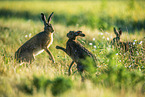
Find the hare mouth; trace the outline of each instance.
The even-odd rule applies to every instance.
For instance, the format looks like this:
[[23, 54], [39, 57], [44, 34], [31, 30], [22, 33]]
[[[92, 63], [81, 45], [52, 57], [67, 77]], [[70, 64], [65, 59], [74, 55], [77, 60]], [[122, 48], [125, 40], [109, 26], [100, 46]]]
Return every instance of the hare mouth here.
[[80, 34], [80, 36], [85, 37], [85, 34]]

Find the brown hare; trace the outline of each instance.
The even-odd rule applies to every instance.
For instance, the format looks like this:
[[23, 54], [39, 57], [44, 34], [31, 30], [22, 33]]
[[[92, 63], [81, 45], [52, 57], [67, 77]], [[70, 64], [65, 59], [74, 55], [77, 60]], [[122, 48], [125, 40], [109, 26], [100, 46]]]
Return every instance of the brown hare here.
[[[129, 51], [132, 56], [135, 50], [136, 51], [137, 49], [136, 47], [138, 44], [143, 44], [143, 48], [145, 48], [144, 42], [145, 42], [145, 37], [143, 39], [136, 42], [122, 42], [120, 41], [120, 36], [121, 36], [122, 32], [121, 28], [119, 28], [119, 31], [116, 30], [114, 27], [114, 32], [116, 34], [116, 37], [115, 38], [113, 38], [113, 40], [111, 41], [111, 45], [114, 45], [117, 48], [121, 49], [123, 52], [126, 52]], [[142, 43], [143, 42], [143, 43]], [[137, 44], [137, 45], [136, 44]]]
[[[58, 46], [56, 46], [56, 49], [60, 49], [62, 50], [69, 55], [72, 59], [73, 60], [69, 67], [68, 73], [70, 76], [70, 71], [71, 67], [74, 63], [74, 61], [77, 65], [77, 69], [80, 73], [81, 75], [83, 71], [87, 69], [87, 66], [91, 65], [89, 64], [91, 63], [87, 61], [91, 61], [92, 62], [91, 64], [94, 66], [96, 66], [96, 63], [95, 56], [78, 42], [76, 38], [77, 38], [77, 36], [85, 37], [84, 36], [86, 35], [81, 32], [83, 31], [69, 31], [71, 32], [67, 33], [67, 37], [69, 38], [66, 44], [66, 49], [62, 47]], [[89, 60], [86, 59], [89, 58]]]
[[44, 50], [49, 54], [50, 58], [53, 62], [54, 63], [55, 61], [53, 56], [49, 50], [50, 49], [48, 49], [51, 44], [52, 44], [53, 40], [53, 34], [54, 30], [51, 24], [50, 25], [51, 18], [53, 14], [53, 11], [48, 18], [47, 22], [45, 16], [42, 12], [41, 15], [41, 17], [44, 23], [44, 31], [41, 32], [37, 34], [23, 44], [15, 53], [15, 59], [21, 63], [22, 62], [30, 62], [30, 63], [34, 60], [35, 56], [43, 52]]
[[123, 50], [124, 52], [128, 51], [132, 52], [133, 44], [133, 42], [122, 42], [120, 41], [120, 37], [122, 33], [121, 27], [120, 29], [119, 27], [119, 32], [117, 31], [115, 27], [114, 28], [114, 32], [116, 35], [115, 39], [114, 37], [112, 41], [111, 40], [111, 45], [113, 45], [117, 48], [119, 48]]

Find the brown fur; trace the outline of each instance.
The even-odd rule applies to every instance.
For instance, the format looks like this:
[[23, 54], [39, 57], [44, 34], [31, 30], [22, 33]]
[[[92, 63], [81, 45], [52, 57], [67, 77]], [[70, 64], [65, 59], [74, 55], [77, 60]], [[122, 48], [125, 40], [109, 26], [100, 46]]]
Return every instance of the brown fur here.
[[122, 31], [119, 27], [119, 33], [114, 27], [114, 32], [116, 35], [115, 39], [114, 37], [113, 40], [112, 39], [111, 44], [118, 48], [122, 49], [124, 52], [129, 51], [133, 52], [131, 50], [133, 49], [130, 49], [134, 46], [132, 46], [133, 42], [122, 42], [120, 41], [120, 37], [122, 33]]
[[73, 60], [70, 66], [68, 71], [70, 76], [70, 69], [74, 62], [77, 64], [77, 68], [79, 72], [83, 72], [85, 69], [86, 68], [84, 62], [83, 64], [83, 60], [86, 60], [86, 58], [90, 58], [90, 60], [94, 61], [92, 62], [94, 66], [95, 65], [96, 67], [96, 63], [95, 60], [96, 62], [95, 56], [78, 42], [76, 38], [77, 36], [81, 36], [83, 37], [86, 35], [81, 32], [83, 31], [70, 31], [67, 35], [67, 36], [69, 39], [66, 44], [66, 49], [62, 47], [58, 46], [56, 46], [56, 49], [60, 49], [62, 50], [69, 55], [72, 59]]
[[50, 23], [51, 18], [53, 14], [53, 11], [50, 16], [48, 18], [48, 22], [46, 22], [46, 19], [43, 13], [41, 13], [41, 17], [44, 23], [44, 31], [41, 32], [37, 34], [23, 44], [15, 53], [15, 59], [19, 61], [20, 62], [29, 62], [31, 63], [34, 59], [34, 57], [45, 50], [49, 55], [51, 60], [54, 62], [55, 62], [54, 59], [53, 55], [51, 53], [48, 48], [50, 48], [48, 47], [52, 44], [53, 40], [53, 34], [54, 30], [51, 24]]
[[[116, 35], [115, 39], [114, 37], [113, 40], [112, 39], [111, 44], [115, 46], [115, 47], [120, 49], [125, 52], [129, 51], [132, 55], [133, 51], [134, 53], [135, 45], [133, 45], [133, 42], [124, 42], [120, 41], [120, 37], [122, 33], [122, 31], [119, 27], [119, 33], [114, 27], [114, 32]], [[143, 48], [145, 48], [144, 41], [145, 43], [145, 37], [142, 39], [143, 43]], [[141, 40], [135, 43], [137, 43], [138, 45]]]

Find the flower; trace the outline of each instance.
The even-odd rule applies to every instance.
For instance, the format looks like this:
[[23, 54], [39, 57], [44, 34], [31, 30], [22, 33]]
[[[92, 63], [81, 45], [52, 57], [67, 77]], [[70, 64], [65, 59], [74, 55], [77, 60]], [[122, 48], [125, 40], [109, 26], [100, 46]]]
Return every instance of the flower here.
[[135, 42], [133, 42], [133, 45], [135, 45]]
[[109, 38], [107, 37], [108, 42], [109, 40]]
[[95, 48], [96, 48], [95, 44], [94, 47]]
[[89, 45], [92, 45], [92, 43], [89, 43]]
[[99, 33], [102, 35], [103, 35], [103, 33]]
[[29, 35], [25, 35], [25, 38], [29, 37], [27, 36]]
[[115, 54], [118, 55], [118, 53]]
[[142, 44], [142, 42], [141, 40], [139, 44]]
[[93, 38], [93, 41], [95, 41], [95, 38]]

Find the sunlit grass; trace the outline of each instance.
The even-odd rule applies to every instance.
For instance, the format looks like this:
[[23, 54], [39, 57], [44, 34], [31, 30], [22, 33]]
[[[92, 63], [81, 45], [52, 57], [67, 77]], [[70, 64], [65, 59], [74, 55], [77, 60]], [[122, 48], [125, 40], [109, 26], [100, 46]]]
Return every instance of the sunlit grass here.
[[[65, 44], [67, 40], [66, 33], [70, 30], [81, 30], [86, 34], [86, 38], [79, 38], [79, 41], [87, 48], [96, 55], [97, 58], [99, 59], [98, 66], [100, 68], [99, 72], [105, 68], [107, 69], [107, 64], [109, 63], [104, 63], [106, 59], [105, 58], [106, 55], [109, 54], [109, 49], [111, 49], [109, 46], [108, 42], [112, 40], [114, 36], [114, 35], [113, 31], [109, 32], [101, 32], [96, 29], [91, 29], [87, 27], [75, 27], [73, 26], [67, 27], [59, 24], [53, 25], [55, 28], [54, 40], [53, 44], [50, 48], [50, 49], [56, 60], [56, 64], [52, 64], [48, 57], [47, 53], [44, 52], [36, 57], [36, 60], [31, 64], [23, 64], [22, 66], [18, 66], [20, 65], [14, 61], [14, 54], [18, 47], [34, 35], [43, 30], [43, 23], [39, 21], [38, 22], [28, 21], [21, 19], [17, 19], [17, 21], [14, 19], [8, 19], [7, 22], [3, 22], [3, 20], [4, 19], [0, 19], [3, 23], [3, 27], [7, 27], [9, 29], [4, 29], [3, 32], [2, 36], [5, 40], [5, 42], [4, 43], [1, 39], [2, 46], [1, 44], [1, 62], [0, 60], [1, 66], [1, 71], [0, 69], [1, 75], [1, 80], [4, 82], [1, 84], [5, 86], [5, 88], [2, 88], [1, 92], [5, 94], [11, 94], [16, 95], [17, 87], [17, 85], [21, 86], [22, 83], [25, 83], [24, 78], [27, 82], [28, 79], [28, 83], [25, 84], [31, 84], [34, 75], [41, 76], [43, 75], [51, 80], [52, 80], [58, 76], [63, 76], [67, 77], [68, 73], [67, 71], [68, 69], [69, 64], [71, 63], [71, 59], [63, 52], [56, 50], [55, 51], [55, 46], [59, 44], [60, 45], [65, 47]], [[119, 94], [115, 94], [109, 89], [104, 89], [101, 85], [101, 90], [98, 90], [99, 87], [96, 86], [96, 87], [89, 85], [93, 83], [89, 82], [84, 84], [88, 86], [87, 87], [83, 89], [81, 89], [81, 82], [77, 83], [79, 82], [77, 80], [81, 81], [79, 74], [75, 73], [74, 75], [70, 77], [71, 79], [75, 81], [76, 85], [80, 85], [79, 89], [81, 90], [77, 91], [77, 87], [73, 86], [75, 87], [69, 91], [67, 91], [64, 95], [75, 95], [72, 93], [76, 93], [77, 97], [91, 95], [86, 91], [90, 90], [92, 93], [92, 95], [98, 95], [102, 96], [102, 97], [106, 95], [106, 92], [108, 92], [110, 96], [116, 96]], [[132, 39], [139, 39], [145, 34], [141, 33], [140, 34], [140, 35], [137, 33], [134, 35], [126, 34], [130, 37], [132, 37], [128, 40], [133, 41]], [[130, 69], [130, 61], [128, 61], [125, 66], [129, 67]], [[123, 34], [121, 38], [121, 39], [126, 40], [124, 36], [126, 36], [127, 35]], [[47, 92], [46, 95], [50, 95], [52, 96], [51, 92]], [[122, 58], [120, 59], [122, 63], [124, 59], [124, 58], [121, 54]], [[43, 91], [37, 94], [39, 95], [43, 95]], [[24, 97], [24, 95], [23, 91], [22, 93], [21, 91], [19, 95], [23, 95]], [[75, 66], [73, 68], [73, 72], [76, 71]], [[37, 93], [34, 87], [33, 93]], [[29, 35], [31, 33], [31, 37], [26, 37], [26, 35], [30, 36]], [[142, 67], [140, 64], [139, 68], [142, 69]], [[119, 54], [117, 54], [118, 58], [120, 58]], [[129, 95], [127, 94], [122, 94], [121, 92], [121, 95]], [[5, 90], [6, 89], [10, 90], [9, 91], [9, 92]], [[12, 89], [14, 85], [15, 89]], [[131, 94], [134, 96], [137, 94]], [[42, 61], [40, 63], [40, 60], [44, 60]], [[6, 81], [5, 82], [6, 79], [10, 79]], [[26, 29], [26, 28], [30, 28], [31, 29]], [[4, 85], [7, 84], [7, 86]], [[121, 90], [124, 91], [126, 90]], [[94, 91], [99, 91], [97, 92]]]
[[[31, 96], [34, 97], [43, 97], [41, 96], [53, 97], [53, 87], [54, 83], [58, 81], [57, 78], [61, 79], [61, 84], [57, 84], [65, 86], [63, 91], [56, 90], [60, 92], [59, 96], [68, 97], [90, 97], [88, 96], [95, 97], [97, 96], [102, 97], [143, 97], [144, 93], [144, 88], [143, 84], [144, 78], [144, 49], [145, 41], [142, 39], [145, 35], [144, 28], [138, 30], [134, 30], [134, 33], [128, 33], [127, 25], [121, 25], [124, 29], [121, 37], [121, 41], [132, 41], [136, 45], [137, 51], [135, 51], [133, 56], [129, 57], [131, 53], [127, 52], [123, 52], [114, 48], [111, 48], [110, 42], [115, 36], [113, 29], [113, 24], [108, 30], [102, 29], [98, 29], [98, 27], [93, 28], [87, 25], [83, 25], [79, 24], [76, 19], [73, 25], [69, 25], [57, 22], [55, 22], [57, 18], [53, 18], [51, 22], [55, 30], [54, 35], [54, 39], [53, 43], [49, 48], [55, 58], [56, 63], [53, 64], [49, 58], [48, 54], [44, 52], [37, 56], [35, 60], [32, 64], [25, 63], [21, 65], [15, 61], [14, 56], [15, 51], [24, 43], [33, 36], [39, 32], [43, 31], [43, 23], [40, 18], [40, 13], [43, 12], [48, 14], [53, 11], [55, 12], [54, 16], [64, 14], [65, 18], [67, 17], [66, 22], [70, 20], [72, 15], [78, 15], [78, 16], [82, 14], [81, 19], [85, 15], [86, 19], [92, 20], [89, 24], [95, 23], [94, 20], [100, 20], [97, 16], [102, 17], [104, 12], [113, 19], [117, 16], [124, 20], [129, 19], [125, 17], [130, 17], [128, 18], [138, 21], [144, 21], [144, 5], [139, 2], [135, 5], [135, 9], [131, 11], [128, 7], [127, 3], [117, 1], [115, 5], [114, 2], [107, 2], [104, 4], [101, 2], [93, 2], [87, 1], [83, 2], [44, 2], [46, 1], [40, 2], [11, 2], [5, 1], [7, 2], [0, 2], [0, 9], [8, 9], [15, 12], [22, 12], [26, 11], [31, 12], [33, 17], [36, 15], [37, 19], [29, 18], [31, 15], [29, 14], [27, 18], [25, 17], [19, 17], [15, 16], [11, 17], [5, 17], [0, 15], [0, 76], [0, 95], [4, 96], [25, 97]], [[84, 83], [81, 82], [81, 78], [76, 68], [76, 63], [72, 68], [72, 75], [68, 77], [68, 69], [70, 64], [72, 60], [68, 55], [63, 52], [54, 48], [57, 44], [65, 48], [67, 39], [66, 34], [71, 30], [81, 30], [87, 35], [83, 38], [78, 37], [78, 41], [86, 47], [90, 51], [96, 56], [97, 60], [97, 65], [96, 72], [97, 76], [91, 79], [86, 79]], [[39, 84], [36, 84], [38, 80]]]
[[[110, 2], [104, 1], [106, 2], [97, 1], [91, 2], [93, 1], [86, 1], [82, 2], [76, 1], [77, 2], [71, 1], [65, 1], [45, 2], [47, 1], [39, 2], [41, 1], [27, 2], [20, 1], [18, 2], [3, 2], [0, 4], [1, 14], [2, 17], [10, 17], [8, 18], [14, 17], [30, 19], [30, 18], [36, 20], [40, 19], [40, 13], [43, 12], [47, 14], [47, 15], [51, 13], [52, 11], [56, 13], [55, 14], [54, 18], [55, 23], [64, 24], [68, 26], [72, 25], [83, 26], [88, 26], [91, 28], [104, 29], [111, 30], [111, 27], [116, 26], [123, 27], [121, 28], [125, 29], [127, 28], [129, 32], [134, 32], [134, 30], [142, 30], [143, 28], [145, 16], [144, 12], [145, 10], [144, 8], [145, 6], [143, 5], [144, 1], [134, 1], [133, 9], [131, 8], [130, 7], [129, 1], [122, 2], [120, 1], [108, 1]], [[35, 12], [34, 10], [35, 8]]]

